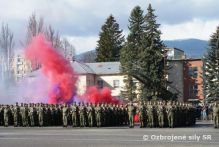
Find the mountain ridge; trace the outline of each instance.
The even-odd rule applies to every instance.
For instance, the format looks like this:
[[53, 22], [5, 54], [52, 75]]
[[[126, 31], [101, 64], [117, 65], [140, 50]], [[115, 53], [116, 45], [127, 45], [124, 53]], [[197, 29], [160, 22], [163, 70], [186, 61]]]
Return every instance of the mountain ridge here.
[[176, 47], [174, 48], [178, 48], [184, 51], [187, 57], [194, 58], [202, 58], [205, 53], [207, 52], [208, 42], [209, 41], [192, 38], [190, 39], [185, 39], [169, 40], [165, 40], [163, 41], [166, 46], [171, 48]]

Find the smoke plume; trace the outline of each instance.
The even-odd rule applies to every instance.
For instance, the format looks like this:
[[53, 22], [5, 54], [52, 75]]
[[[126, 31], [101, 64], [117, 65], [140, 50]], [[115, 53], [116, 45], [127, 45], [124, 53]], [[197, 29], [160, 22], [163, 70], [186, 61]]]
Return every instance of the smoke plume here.
[[76, 86], [77, 76], [71, 66], [70, 62], [63, 57], [60, 53], [53, 48], [51, 43], [47, 41], [46, 40], [43, 34], [40, 34], [35, 37], [32, 40], [28, 46], [25, 50], [25, 54], [26, 58], [30, 60], [33, 66], [36, 63], [40, 64], [42, 69], [43, 74], [47, 77], [49, 86], [48, 101], [48, 103], [56, 104], [57, 103], [67, 103], [71, 102], [76, 92]]
[[120, 102], [119, 100], [111, 95], [111, 91], [108, 87], [104, 87], [101, 89], [97, 89], [97, 87], [95, 86], [90, 86], [92, 87], [88, 87], [84, 95], [80, 97], [80, 101], [81, 100], [85, 102], [98, 103], [108, 103], [119, 104]]

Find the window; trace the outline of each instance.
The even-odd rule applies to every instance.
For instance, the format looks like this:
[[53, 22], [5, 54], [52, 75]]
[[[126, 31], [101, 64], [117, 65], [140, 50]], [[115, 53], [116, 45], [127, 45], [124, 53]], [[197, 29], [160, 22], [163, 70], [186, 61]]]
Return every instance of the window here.
[[115, 88], [119, 88], [119, 80], [113, 80], [113, 87]]
[[193, 70], [193, 77], [196, 78], [198, 77], [198, 71], [197, 67], [194, 67]]
[[98, 80], [97, 83], [98, 88], [103, 88], [103, 80]]
[[190, 85], [189, 88], [189, 97], [191, 98], [195, 98], [198, 93], [198, 85], [196, 84], [194, 85]]
[[189, 73], [188, 73], [190, 78], [193, 78], [191, 77], [196, 78], [198, 77], [198, 68], [196, 67], [189, 67]]

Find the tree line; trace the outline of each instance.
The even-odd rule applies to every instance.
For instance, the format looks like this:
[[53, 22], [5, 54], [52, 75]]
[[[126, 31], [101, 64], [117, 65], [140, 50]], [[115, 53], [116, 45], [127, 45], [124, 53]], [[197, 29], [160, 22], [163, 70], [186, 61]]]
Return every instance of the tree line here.
[[[124, 97], [128, 98], [130, 100], [134, 100], [137, 96], [136, 90], [140, 91], [140, 97], [142, 100], [151, 99], [156, 99], [159, 97], [164, 97], [167, 91], [164, 89], [166, 81], [164, 73], [165, 68], [164, 61], [164, 45], [160, 37], [161, 36], [161, 32], [159, 28], [160, 25], [156, 21], [157, 16], [153, 13], [156, 11], [152, 8], [151, 4], [149, 4], [146, 15], [139, 5], [134, 7], [130, 15], [128, 28], [129, 30], [127, 38], [125, 39], [121, 29], [119, 29], [119, 25], [116, 21], [114, 17], [111, 15], [108, 17], [105, 23], [102, 27], [99, 36], [99, 38], [96, 50], [96, 61], [101, 62], [120, 61], [121, 65], [121, 71], [126, 75], [124, 80], [125, 84], [125, 90], [122, 92]], [[138, 87], [135, 79], [141, 82]]]

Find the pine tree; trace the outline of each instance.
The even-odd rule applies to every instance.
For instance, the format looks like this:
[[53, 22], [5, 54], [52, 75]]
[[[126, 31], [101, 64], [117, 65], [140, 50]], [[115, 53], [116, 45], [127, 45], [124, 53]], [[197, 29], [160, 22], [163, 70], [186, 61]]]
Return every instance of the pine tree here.
[[219, 26], [218, 26], [216, 31], [211, 37], [209, 41], [209, 45], [207, 54], [204, 58], [203, 77], [203, 87], [205, 98], [205, 100], [219, 100]]
[[122, 34], [122, 30], [119, 29], [119, 25], [116, 21], [114, 17], [111, 14], [107, 19], [104, 25], [102, 26], [101, 31], [99, 35], [99, 39], [98, 44], [96, 50], [97, 55], [96, 60], [98, 62], [104, 62], [115, 61], [119, 61], [120, 55], [120, 51], [123, 45], [124, 41], [124, 37]]
[[153, 10], [151, 4], [149, 4], [145, 18], [145, 23], [143, 39], [142, 40], [140, 52], [138, 57], [139, 59], [139, 71], [145, 78], [146, 83], [142, 84], [141, 85], [141, 98], [144, 99], [147, 97], [153, 97], [157, 98], [157, 96], [161, 95], [161, 88], [163, 84], [164, 86], [164, 55], [163, 48], [164, 46], [162, 41], [161, 40], [160, 35], [161, 37], [161, 32], [159, 29], [160, 25], [156, 23], [156, 17], [157, 17], [154, 13], [154, 8]]
[[133, 79], [132, 74], [133, 67], [137, 62], [138, 58], [139, 48], [141, 45], [141, 41], [143, 34], [143, 27], [144, 23], [143, 10], [141, 10], [140, 6], [136, 6], [132, 11], [130, 15], [129, 22], [129, 27], [128, 25], [129, 30], [129, 34], [126, 41], [124, 46], [121, 50], [120, 63], [121, 61], [122, 69], [123, 73], [127, 73], [126, 74], [124, 82], [125, 84], [124, 91], [122, 92], [124, 97], [129, 98], [127, 99], [132, 100], [136, 98], [136, 92], [135, 94], [136, 88], [136, 84]]

